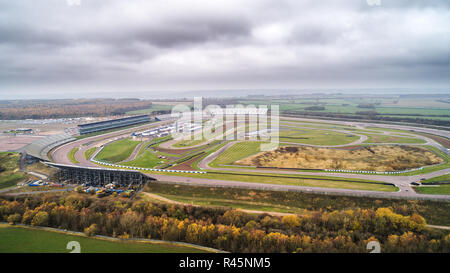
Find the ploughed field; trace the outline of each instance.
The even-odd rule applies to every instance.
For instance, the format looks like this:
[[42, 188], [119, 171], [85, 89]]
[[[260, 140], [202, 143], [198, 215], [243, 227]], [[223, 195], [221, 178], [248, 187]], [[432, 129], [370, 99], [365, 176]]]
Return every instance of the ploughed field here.
[[445, 162], [442, 158], [425, 148], [412, 146], [398, 146], [376, 145], [374, 146], [362, 146], [351, 150], [309, 147], [280, 147], [274, 151], [262, 152], [234, 162], [237, 165], [286, 168], [334, 169], [356, 170], [379, 171], [399, 171]]

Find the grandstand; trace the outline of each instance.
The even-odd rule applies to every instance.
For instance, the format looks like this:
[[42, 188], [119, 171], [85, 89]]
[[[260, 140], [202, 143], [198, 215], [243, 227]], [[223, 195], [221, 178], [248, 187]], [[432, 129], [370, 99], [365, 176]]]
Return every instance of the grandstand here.
[[117, 119], [98, 122], [84, 124], [78, 125], [78, 128], [80, 135], [85, 134], [101, 131], [111, 129], [118, 128], [131, 125], [142, 123], [150, 122], [151, 120], [150, 116], [148, 115], [138, 115], [140, 116], [136, 116], [130, 117]]
[[57, 175], [59, 175], [61, 180], [69, 180], [73, 183], [81, 184], [84, 183], [90, 183], [97, 186], [103, 186], [103, 185], [115, 182], [121, 185], [132, 185], [141, 186], [145, 183], [150, 180], [157, 180], [145, 175], [138, 171], [134, 170], [129, 170], [113, 169], [93, 167], [82, 167], [78, 166], [54, 163], [50, 162], [46, 162], [47, 166], [55, 167], [61, 170]]
[[52, 135], [35, 141], [25, 147], [25, 150], [27, 154], [33, 157], [47, 161], [50, 161], [48, 154], [50, 150], [58, 146], [70, 142], [76, 139], [71, 135], [66, 133], [61, 133], [63, 134]]

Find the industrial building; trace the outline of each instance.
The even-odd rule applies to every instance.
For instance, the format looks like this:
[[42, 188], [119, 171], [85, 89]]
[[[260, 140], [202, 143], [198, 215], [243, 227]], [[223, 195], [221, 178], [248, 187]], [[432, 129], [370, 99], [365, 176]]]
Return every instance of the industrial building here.
[[111, 129], [118, 128], [131, 125], [142, 123], [150, 122], [151, 120], [150, 116], [148, 115], [138, 115], [140, 116], [136, 116], [130, 117], [117, 119], [98, 122], [84, 124], [78, 125], [78, 128], [80, 135], [85, 134], [101, 131]]

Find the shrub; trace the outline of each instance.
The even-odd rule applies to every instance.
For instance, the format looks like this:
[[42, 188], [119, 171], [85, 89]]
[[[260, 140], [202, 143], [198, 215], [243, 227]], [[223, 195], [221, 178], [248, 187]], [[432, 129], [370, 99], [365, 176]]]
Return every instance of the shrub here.
[[84, 229], [84, 233], [88, 236], [94, 236], [96, 234], [97, 230], [97, 225], [95, 224], [91, 224], [90, 226]]
[[31, 225], [36, 226], [44, 226], [48, 225], [49, 216], [47, 212], [42, 211], [40, 212], [39, 212], [34, 216], [32, 222], [31, 220]]
[[16, 214], [9, 215], [7, 219], [7, 222], [11, 224], [20, 223], [22, 219], [22, 216], [20, 214], [16, 213]]

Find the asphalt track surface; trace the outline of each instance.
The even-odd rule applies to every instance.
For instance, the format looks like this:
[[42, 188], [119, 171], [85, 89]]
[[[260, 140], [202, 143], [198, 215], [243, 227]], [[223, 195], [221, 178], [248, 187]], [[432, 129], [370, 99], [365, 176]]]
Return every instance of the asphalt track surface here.
[[[331, 188], [313, 187], [271, 184], [210, 179], [154, 174], [145, 174], [148, 176], [154, 178], [160, 183], [166, 183], [218, 187], [228, 187], [243, 188], [265, 190], [288, 191], [295, 191], [326, 194], [391, 198], [445, 200], [450, 201], [450, 195], [440, 195], [418, 194], [411, 188], [410, 183], [424, 178], [426, 179], [446, 174], [450, 172], [450, 168], [425, 174], [408, 176], [392, 175], [369, 175], [348, 173], [316, 172], [305, 172], [276, 170], [244, 169], [241, 171], [252, 172], [278, 174], [314, 175], [316, 176], [337, 177], [372, 180], [385, 182], [394, 184], [399, 188], [399, 192], [385, 192]], [[84, 152], [88, 149], [94, 147], [99, 147], [103, 144], [127, 136], [134, 131], [145, 129], [170, 123], [172, 121], [163, 121], [127, 129], [87, 138], [68, 143], [53, 150], [51, 157], [55, 163], [81, 166], [86, 167], [108, 168], [97, 165], [84, 157]], [[283, 119], [290, 119], [300, 121], [311, 121], [355, 126], [358, 128], [377, 126], [375, 127], [391, 128], [416, 131], [429, 133], [439, 131], [441, 136], [450, 135], [448, 132], [442, 132], [438, 130], [425, 128], [402, 126], [377, 124], [337, 121], [328, 121], [320, 120], [287, 118], [283, 117]], [[238, 171], [241, 169], [233, 168], [213, 168], [208, 165], [213, 159], [235, 142], [231, 142], [207, 157], [199, 163], [199, 167], [206, 170], [225, 171]], [[80, 148], [74, 157], [80, 162], [75, 164], [68, 159], [67, 155], [75, 146]], [[443, 150], [442, 146], [433, 140], [423, 137], [429, 144]], [[444, 150], [448, 153], [447, 149]]]

